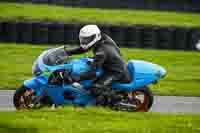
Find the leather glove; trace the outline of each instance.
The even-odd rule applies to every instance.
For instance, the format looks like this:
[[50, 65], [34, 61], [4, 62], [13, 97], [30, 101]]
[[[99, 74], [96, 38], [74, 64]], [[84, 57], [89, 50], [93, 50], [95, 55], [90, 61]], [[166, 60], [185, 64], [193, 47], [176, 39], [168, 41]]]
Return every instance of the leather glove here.
[[80, 80], [80, 76], [71, 76], [72, 81], [75, 82], [79, 82]]
[[59, 73], [60, 77], [66, 82], [67, 82], [71, 83], [72, 81], [72, 77], [71, 79], [70, 72], [68, 71], [62, 71], [60, 72]]

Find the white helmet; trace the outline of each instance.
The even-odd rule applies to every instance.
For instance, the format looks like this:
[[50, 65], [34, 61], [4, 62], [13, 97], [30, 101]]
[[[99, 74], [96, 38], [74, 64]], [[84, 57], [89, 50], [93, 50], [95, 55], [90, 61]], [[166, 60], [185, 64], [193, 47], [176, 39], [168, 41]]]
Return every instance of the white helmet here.
[[91, 47], [98, 41], [101, 39], [101, 32], [99, 28], [98, 29], [97, 25], [87, 25], [82, 28], [81, 29], [79, 33], [80, 47], [84, 49], [85, 50], [89, 49]]

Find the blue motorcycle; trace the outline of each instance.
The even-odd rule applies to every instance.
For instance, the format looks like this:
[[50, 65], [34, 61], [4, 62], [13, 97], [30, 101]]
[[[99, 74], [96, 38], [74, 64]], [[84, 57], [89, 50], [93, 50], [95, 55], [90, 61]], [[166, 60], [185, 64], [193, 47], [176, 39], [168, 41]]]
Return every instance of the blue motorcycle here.
[[[47, 55], [53, 51], [58, 51], [62, 53], [64, 49], [61, 46], [60, 48], [45, 50], [37, 59], [34, 63], [33, 68], [33, 72], [34, 78], [24, 81], [23, 86], [17, 89], [14, 95], [13, 102], [16, 109], [28, 109], [39, 108], [45, 106], [51, 106], [53, 105], [58, 106], [63, 105], [86, 106], [96, 106], [96, 98], [91, 94], [90, 90], [93, 83], [95, 79], [90, 80], [86, 80], [78, 82], [73, 82], [71, 79], [72, 76], [77, 76], [81, 74], [79, 73], [90, 71], [91, 68], [89, 64], [94, 60], [90, 58], [71, 59], [71, 57], [65, 56], [64, 58], [58, 56], [51, 59]], [[166, 70], [162, 67], [156, 64], [140, 60], [129, 60], [127, 66], [129, 71], [131, 75], [131, 81], [127, 83], [123, 83], [117, 82], [112, 84], [112, 90], [116, 91], [117, 95], [121, 95], [121, 101], [114, 105], [107, 106], [117, 110], [126, 111], [130, 111], [134, 112], [138, 111], [142, 111], [146, 112], [150, 109], [153, 103], [153, 94], [148, 86], [152, 84], [156, 83], [166, 75]], [[99, 78], [104, 72], [104, 69], [98, 69], [96, 72]], [[62, 77], [63, 72], [67, 73], [69, 78], [67, 79]]]

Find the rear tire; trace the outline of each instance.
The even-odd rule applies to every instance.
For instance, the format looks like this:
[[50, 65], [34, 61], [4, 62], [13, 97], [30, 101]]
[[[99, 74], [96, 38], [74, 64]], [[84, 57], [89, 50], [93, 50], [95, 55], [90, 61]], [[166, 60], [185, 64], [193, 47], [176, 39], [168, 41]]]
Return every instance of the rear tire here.
[[119, 103], [117, 111], [118, 110], [132, 112], [148, 112], [152, 106], [154, 99], [154, 98], [153, 94], [149, 88], [149, 87], [144, 86], [146, 87], [136, 89], [133, 91], [127, 94], [127, 93], [123, 96], [123, 100]]
[[152, 92], [149, 87], [145, 87], [138, 89], [134, 91], [133, 90], [133, 94], [135, 91], [136, 93], [139, 92], [144, 94], [145, 98], [144, 97], [144, 102], [140, 105], [138, 106], [140, 107], [136, 108], [136, 112], [148, 112], [152, 106], [153, 105], [154, 97], [154, 96]]

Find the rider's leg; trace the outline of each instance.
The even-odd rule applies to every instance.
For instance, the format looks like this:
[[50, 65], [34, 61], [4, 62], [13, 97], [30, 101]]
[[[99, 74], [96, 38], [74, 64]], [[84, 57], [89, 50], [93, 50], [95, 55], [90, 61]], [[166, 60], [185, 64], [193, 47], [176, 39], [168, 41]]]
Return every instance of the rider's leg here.
[[111, 100], [113, 102], [117, 101], [116, 102], [120, 100], [120, 97], [116, 95], [115, 91], [112, 90], [111, 86], [112, 82], [117, 81], [121, 78], [120, 77], [119, 74], [116, 75], [112, 73], [111, 74], [107, 74], [103, 75], [100, 79], [96, 80], [96, 81], [93, 85], [92, 90], [91, 88], [92, 93], [96, 96], [97, 104], [98, 105], [103, 105], [107, 104], [108, 101], [110, 104]]

